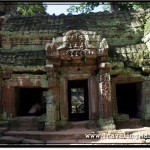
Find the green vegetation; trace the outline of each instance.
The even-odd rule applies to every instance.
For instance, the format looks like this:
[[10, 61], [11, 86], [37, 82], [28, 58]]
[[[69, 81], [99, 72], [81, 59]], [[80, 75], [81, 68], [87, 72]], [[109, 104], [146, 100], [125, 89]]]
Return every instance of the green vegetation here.
[[126, 10], [134, 10], [132, 11], [139, 9], [146, 9], [150, 8], [150, 2], [83, 2], [78, 6], [72, 5], [67, 11], [71, 13], [75, 13], [73, 12], [80, 13], [88, 13], [90, 12], [100, 5], [103, 5], [104, 10], [107, 10], [113, 12], [121, 11]]
[[45, 15], [46, 14], [46, 10], [47, 6], [41, 2], [17, 2], [17, 10], [18, 14], [22, 15], [23, 16], [30, 16], [34, 15], [43, 14]]

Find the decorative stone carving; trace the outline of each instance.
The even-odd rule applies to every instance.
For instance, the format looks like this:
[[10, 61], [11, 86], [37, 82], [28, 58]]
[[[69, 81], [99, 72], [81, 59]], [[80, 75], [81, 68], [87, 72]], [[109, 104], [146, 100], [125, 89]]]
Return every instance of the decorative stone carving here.
[[56, 127], [56, 103], [58, 99], [58, 95], [56, 94], [58, 94], [57, 87], [58, 86], [57, 83], [56, 74], [54, 70], [54, 66], [51, 64], [47, 64], [46, 67], [48, 78], [48, 86], [49, 88], [47, 92], [47, 100], [46, 109], [47, 107], [46, 118], [45, 129], [48, 130], [54, 130]]
[[47, 43], [46, 45], [46, 49], [45, 49], [46, 51], [46, 55], [49, 57], [55, 57], [59, 56], [59, 51], [58, 53], [57, 47], [55, 43]]
[[87, 41], [83, 32], [84, 31], [76, 30], [71, 30], [67, 32], [63, 38], [63, 45], [58, 48], [59, 49], [64, 49], [62, 48], [71, 49], [85, 49], [87, 48], [87, 44], [86, 40]]
[[75, 31], [77, 32], [72, 32], [74, 33], [70, 34], [70, 36], [68, 36], [67, 43], [66, 47], [73, 49], [85, 49], [86, 47], [85, 42], [85, 38], [83, 34], [79, 32]]
[[86, 49], [83, 50], [79, 49], [71, 49], [67, 50], [66, 54], [69, 54], [71, 57], [76, 56], [81, 56], [84, 55], [82, 56], [89, 55], [93, 55], [94, 53], [94, 51]]
[[85, 37], [84, 33], [81, 31], [76, 30], [72, 30], [68, 32], [67, 32], [65, 36], [64, 35], [63, 43], [64, 41], [63, 45], [58, 48], [59, 50], [63, 49], [67, 50], [66, 51], [65, 55], [68, 55], [72, 57], [74, 56], [91, 55], [95, 54], [95, 51], [91, 49], [88, 49], [88, 42]]
[[108, 46], [107, 42], [105, 38], [101, 39], [100, 35], [98, 35], [94, 32], [90, 31], [74, 30], [69, 30], [63, 37], [59, 37], [55, 39], [53, 39], [52, 43], [47, 43], [45, 48], [47, 57], [56, 58], [63, 56], [69, 56], [73, 57], [76, 56], [95, 55], [107, 55], [108, 51]]
[[55, 105], [51, 104], [47, 104], [46, 107], [47, 113], [46, 114], [46, 118], [45, 129], [48, 130], [55, 130], [56, 126], [56, 110]]
[[99, 45], [98, 54], [102, 54], [108, 52], [108, 44], [105, 38], [103, 38]]
[[104, 73], [106, 74], [100, 75], [100, 82], [110, 82], [110, 75], [108, 73]]
[[56, 107], [55, 102], [57, 101], [57, 97], [56, 93], [57, 94], [56, 90], [55, 86], [56, 87], [55, 83], [52, 88], [51, 86], [47, 92], [47, 96], [46, 100], [47, 98], [46, 104], [47, 102], [46, 107], [46, 116], [45, 129], [48, 130], [54, 130], [56, 127]]
[[49, 78], [53, 78], [54, 76], [54, 68], [52, 64], [47, 64], [46, 67], [47, 74]]
[[106, 74], [100, 75], [100, 79], [99, 88], [101, 96], [104, 106], [105, 117], [109, 117], [110, 115], [110, 109], [111, 95], [111, 90], [110, 79], [110, 75], [108, 73], [104, 73]]
[[110, 78], [110, 74], [108, 73], [103, 73], [105, 74], [100, 74], [99, 85], [99, 90], [100, 106], [100, 117], [99, 122], [98, 122], [100, 127], [102, 127], [100, 128], [104, 130], [107, 129], [115, 129], [115, 127], [112, 116], [111, 109], [111, 89]]

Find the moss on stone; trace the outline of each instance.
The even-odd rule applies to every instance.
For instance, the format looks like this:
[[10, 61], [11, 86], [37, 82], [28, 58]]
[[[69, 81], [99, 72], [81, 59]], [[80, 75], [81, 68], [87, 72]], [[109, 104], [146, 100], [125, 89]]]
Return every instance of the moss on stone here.
[[23, 72], [21, 73], [26, 72], [31, 72], [42, 71], [46, 73], [46, 71], [45, 66], [31, 66], [33, 67], [29, 66], [24, 67], [26, 66], [4, 66], [3, 65], [2, 70], [12, 70], [14, 72]]

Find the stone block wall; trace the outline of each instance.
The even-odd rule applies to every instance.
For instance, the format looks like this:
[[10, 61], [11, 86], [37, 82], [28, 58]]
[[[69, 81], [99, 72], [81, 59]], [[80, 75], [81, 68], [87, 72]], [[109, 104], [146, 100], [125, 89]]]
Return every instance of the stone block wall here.
[[11, 77], [11, 79], [3, 80], [3, 87], [2, 102], [3, 112], [5, 112], [9, 114], [12, 114], [13, 117], [16, 116], [17, 111], [16, 109], [17, 105], [16, 102], [18, 94], [16, 91], [16, 88], [47, 88], [48, 86], [47, 76], [45, 75], [38, 75], [24, 74], [20, 75], [16, 74], [12, 74]]
[[[142, 40], [145, 44], [146, 42], [146, 44], [148, 48], [150, 54], [150, 10], [149, 8], [146, 12], [145, 19], [144, 30], [144, 34]], [[150, 55], [149, 56], [150, 58]]]
[[13, 90], [16, 90], [12, 87], [8, 87], [4, 86], [3, 89], [3, 93], [2, 97], [3, 101], [2, 99], [3, 112], [4, 114], [4, 112], [9, 114], [13, 114], [13, 116], [14, 116], [16, 112], [15, 111], [15, 91]]
[[6, 51], [2, 51], [1, 49], [0, 54], [0, 63], [3, 65], [20, 66], [44, 66], [46, 64], [45, 55], [44, 51], [25, 51], [23, 52], [19, 51], [21, 52], [18, 51], [16, 52], [12, 50]]
[[13, 49], [17, 51], [17, 50], [21, 50], [21, 51], [25, 50], [29, 50], [36, 51], [34, 50], [44, 49], [45, 46], [47, 42], [51, 42], [53, 35], [46, 33], [32, 32], [33, 31], [29, 32], [26, 32], [28, 33], [21, 31], [23, 32], [18, 32], [14, 31], [13, 33], [8, 32], [2, 33], [2, 37], [1, 42], [3, 44], [1, 44], [4, 49]]

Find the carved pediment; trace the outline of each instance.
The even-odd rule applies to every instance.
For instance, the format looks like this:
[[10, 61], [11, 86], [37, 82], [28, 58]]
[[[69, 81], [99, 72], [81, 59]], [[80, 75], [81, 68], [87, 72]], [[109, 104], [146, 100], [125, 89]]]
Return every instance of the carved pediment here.
[[104, 38], [102, 39], [99, 34], [98, 36], [95, 32], [90, 31], [74, 30], [70, 30], [72, 31], [68, 31], [61, 40], [58, 41], [57, 38], [52, 41], [54, 42], [46, 44], [46, 55], [49, 57], [55, 57], [68, 56], [73, 57], [89, 55], [93, 55], [95, 56], [103, 54], [104, 52], [108, 50], [108, 45], [106, 39]]
[[75, 30], [70, 30], [72, 31], [67, 32], [65, 36], [63, 38], [63, 45], [59, 47], [58, 46], [58, 50], [65, 50], [65, 53], [62, 55], [68, 55], [72, 57], [74, 56], [78, 56], [92, 54], [90, 55], [94, 54], [94, 51], [90, 49], [88, 49], [88, 39], [86, 37], [85, 33], [83, 31]]
[[66, 43], [65, 48], [70, 49], [84, 49], [88, 46], [86, 46], [86, 42], [84, 34], [78, 31], [73, 31], [68, 35], [66, 37], [66, 42], [65, 40]]

